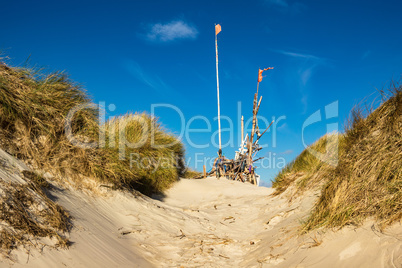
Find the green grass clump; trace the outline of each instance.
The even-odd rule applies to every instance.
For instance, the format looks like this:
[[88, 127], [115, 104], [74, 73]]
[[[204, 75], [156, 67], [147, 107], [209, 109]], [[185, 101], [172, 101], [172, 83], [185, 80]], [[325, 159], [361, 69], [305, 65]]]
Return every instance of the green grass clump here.
[[[3, 148], [16, 157], [24, 160], [37, 169], [49, 171], [60, 177], [67, 176], [74, 179], [79, 183], [83, 176], [97, 179], [101, 181], [111, 183], [118, 188], [127, 188], [139, 190], [147, 194], [162, 191], [170, 186], [184, 171], [183, 159], [184, 155], [184, 148], [181, 142], [172, 134], [163, 129], [156, 119], [146, 114], [128, 114], [100, 125], [98, 118], [98, 110], [94, 109], [90, 99], [80, 86], [72, 81], [63, 73], [58, 72], [45, 75], [40, 71], [24, 68], [11, 68], [0, 62], [0, 141]], [[75, 145], [67, 138], [65, 127], [68, 114], [75, 107], [80, 105], [88, 107], [77, 111], [72, 119], [71, 133], [77, 142], [98, 143], [98, 146], [83, 148]], [[137, 161], [132, 159], [131, 155], [138, 156], [142, 164], [137, 166]], [[132, 149], [130, 145], [140, 141], [141, 146]], [[120, 138], [124, 138], [126, 143], [120, 142]], [[139, 140], [145, 137], [143, 141]]]

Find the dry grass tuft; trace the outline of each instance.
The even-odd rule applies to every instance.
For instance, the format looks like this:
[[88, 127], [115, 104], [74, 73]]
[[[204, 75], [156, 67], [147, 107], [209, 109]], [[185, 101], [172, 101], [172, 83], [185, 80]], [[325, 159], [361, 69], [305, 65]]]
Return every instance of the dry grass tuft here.
[[4, 256], [9, 256], [10, 252], [19, 246], [40, 246], [39, 237], [47, 237], [57, 239], [55, 246], [62, 247], [68, 247], [70, 243], [63, 233], [68, 232], [71, 227], [70, 218], [67, 212], [57, 204], [50, 200], [37, 182], [33, 181], [29, 182], [25, 185], [14, 183], [10, 183], [0, 180], [1, 195], [0, 196], [1, 201], [0, 208], [0, 253]]
[[303, 151], [298, 157], [279, 172], [272, 184], [275, 189], [274, 195], [278, 195], [285, 191], [290, 185], [294, 185], [298, 193], [304, 192], [303, 190], [312, 188], [319, 184], [323, 179], [323, 177], [319, 175], [324, 170], [331, 167], [325, 162], [319, 159], [310, 152], [311, 150], [322, 154], [327, 153], [327, 158], [331, 158], [336, 157], [337, 148], [343, 146], [343, 141], [344, 139], [342, 134], [330, 134], [322, 137], [308, 148]]
[[[148, 194], [161, 192], [171, 186], [173, 182], [177, 181], [179, 176], [183, 174], [184, 170], [184, 149], [182, 144], [174, 135], [167, 132], [156, 119], [144, 113], [140, 114], [136, 113], [123, 116], [106, 123], [106, 146], [103, 152], [107, 161], [96, 171], [100, 173], [106, 173], [116, 175], [115, 177], [109, 177], [115, 185], [127, 185], [144, 193]], [[117, 144], [123, 136], [127, 143], [138, 145], [125, 148], [125, 160], [118, 160], [120, 146], [115, 146], [111, 148], [110, 144]], [[100, 174], [102, 178], [106, 174]], [[120, 130], [123, 126], [124, 131]]]
[[[12, 155], [30, 164], [33, 168], [52, 173], [62, 183], [71, 178], [77, 187], [84, 187], [88, 177], [102, 182], [114, 189], [138, 190], [146, 194], [158, 193], [166, 189], [184, 173], [184, 147], [177, 138], [162, 127], [157, 119], [147, 114], [128, 114], [102, 124], [98, 121], [98, 111], [94, 107], [86, 93], [63, 73], [54, 73], [45, 75], [39, 70], [9, 67], [0, 61], [0, 146]], [[71, 227], [68, 214], [58, 205], [47, 197], [46, 193], [51, 185], [42, 177], [31, 171], [22, 171], [23, 176], [28, 183], [26, 185], [8, 182], [0, 178], [0, 253], [9, 256], [11, 250], [21, 245], [25, 246], [30, 244], [36, 246], [40, 244], [40, 237], [54, 237], [58, 246], [68, 246], [69, 242], [61, 233], [69, 231]], [[98, 146], [82, 148], [71, 143], [68, 138], [65, 127], [68, 113], [79, 105], [89, 107], [78, 111], [72, 119], [71, 132], [78, 142], [98, 142], [101, 134], [105, 137], [104, 143], [98, 143]], [[7, 166], [1, 166], [2, 171], [6, 171]], [[141, 146], [131, 146], [137, 142]], [[123, 137], [126, 143], [120, 142]]]
[[327, 182], [322, 191], [321, 196], [310, 217], [305, 224], [304, 230], [309, 230], [320, 226], [339, 227], [349, 224], [360, 224], [366, 217], [374, 217], [382, 228], [402, 218], [402, 92], [402, 86], [392, 84], [390, 90], [393, 94], [387, 101], [365, 118], [359, 110], [352, 111], [352, 118], [345, 134], [345, 146], [340, 150], [339, 165], [335, 168], [324, 173]]
[[[129, 114], [100, 125], [98, 121], [98, 110], [91, 108], [81, 109], [73, 118], [71, 127], [72, 133], [80, 142], [97, 142], [101, 133], [105, 133], [106, 143], [92, 148], [81, 148], [72, 144], [67, 138], [65, 130], [66, 117], [71, 109], [80, 105], [91, 105], [90, 99], [80, 86], [73, 82], [64, 73], [55, 73], [44, 75], [41, 71], [24, 68], [12, 68], [0, 63], [0, 145], [10, 154], [31, 164], [34, 168], [51, 172], [59, 178], [72, 178], [79, 185], [83, 176], [114, 184], [114, 188], [126, 188], [139, 190], [147, 194], [162, 191], [170, 186], [184, 171], [183, 159], [184, 155], [184, 149], [182, 144], [174, 135], [169, 133], [160, 126], [156, 119], [146, 114]], [[143, 133], [146, 137], [141, 147], [137, 148], [130, 148], [119, 143], [117, 139], [123, 136], [131, 143], [142, 141], [139, 133]], [[139, 157], [140, 165], [135, 161], [129, 161], [132, 154]], [[124, 160], [120, 160], [119, 149], [124, 148]]]
[[[310, 187], [312, 180], [324, 182], [320, 197], [307, 221], [303, 225], [302, 229], [303, 233], [318, 227], [342, 227], [349, 224], [360, 225], [365, 218], [373, 217], [379, 224], [383, 228], [401, 219], [402, 213], [402, 86], [394, 83], [390, 86], [391, 95], [381, 106], [365, 117], [362, 109], [357, 108], [352, 111], [349, 123], [339, 145], [339, 162], [336, 167], [320, 164], [313, 160], [304, 152], [291, 164], [278, 175], [273, 185], [279, 192], [283, 192], [289, 185], [296, 183], [298, 187]], [[309, 174], [302, 179], [297, 180], [293, 177], [296, 172], [301, 172]]]

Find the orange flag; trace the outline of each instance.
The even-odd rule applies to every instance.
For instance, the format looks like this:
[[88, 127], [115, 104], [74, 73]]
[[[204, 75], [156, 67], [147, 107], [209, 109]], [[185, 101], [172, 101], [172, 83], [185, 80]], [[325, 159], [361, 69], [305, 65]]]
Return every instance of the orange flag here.
[[221, 33], [221, 25], [220, 24], [216, 24], [215, 27], [215, 33], [217, 36], [220, 31]]
[[263, 70], [259, 69], [258, 82], [261, 82], [263, 77], [262, 76]]
[[259, 69], [258, 80], [258, 82], [261, 82], [263, 77], [262, 75], [263, 71], [265, 71], [271, 69], [275, 69], [272, 67], [268, 67], [270, 68], [262, 69], [264, 70]]

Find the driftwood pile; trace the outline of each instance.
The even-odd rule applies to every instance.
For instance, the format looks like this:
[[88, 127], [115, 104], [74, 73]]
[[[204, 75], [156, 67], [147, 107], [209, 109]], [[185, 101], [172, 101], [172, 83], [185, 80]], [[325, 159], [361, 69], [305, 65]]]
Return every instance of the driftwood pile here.
[[259, 139], [263, 136], [272, 124], [273, 122], [261, 133], [258, 124], [258, 120], [257, 116], [262, 99], [262, 95], [258, 101], [258, 85], [257, 87], [257, 91], [254, 95], [252, 130], [250, 136], [248, 134], [244, 138], [244, 122], [242, 117], [241, 127], [242, 129], [242, 142], [238, 151], [236, 151], [235, 159], [227, 159], [222, 155], [222, 151], [219, 149], [218, 156], [214, 161], [214, 165], [211, 171], [206, 175], [210, 175], [215, 173], [217, 178], [224, 177], [231, 180], [238, 180], [244, 182], [248, 181], [253, 184], [259, 184], [259, 175], [256, 174], [254, 163], [255, 162], [263, 158], [264, 157], [256, 158], [256, 153], [263, 148], [258, 143]]

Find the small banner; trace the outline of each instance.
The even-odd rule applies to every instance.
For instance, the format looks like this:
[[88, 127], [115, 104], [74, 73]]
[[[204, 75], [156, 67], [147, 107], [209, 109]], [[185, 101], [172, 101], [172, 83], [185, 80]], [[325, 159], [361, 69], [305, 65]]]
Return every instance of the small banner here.
[[215, 27], [215, 34], [218, 35], [221, 31], [221, 25], [220, 24], [216, 24]]
[[275, 69], [273, 67], [269, 67], [265, 69], [262, 69], [264, 70], [259, 69], [258, 82], [261, 82], [263, 77], [262, 75], [263, 71], [265, 71], [271, 69]]

